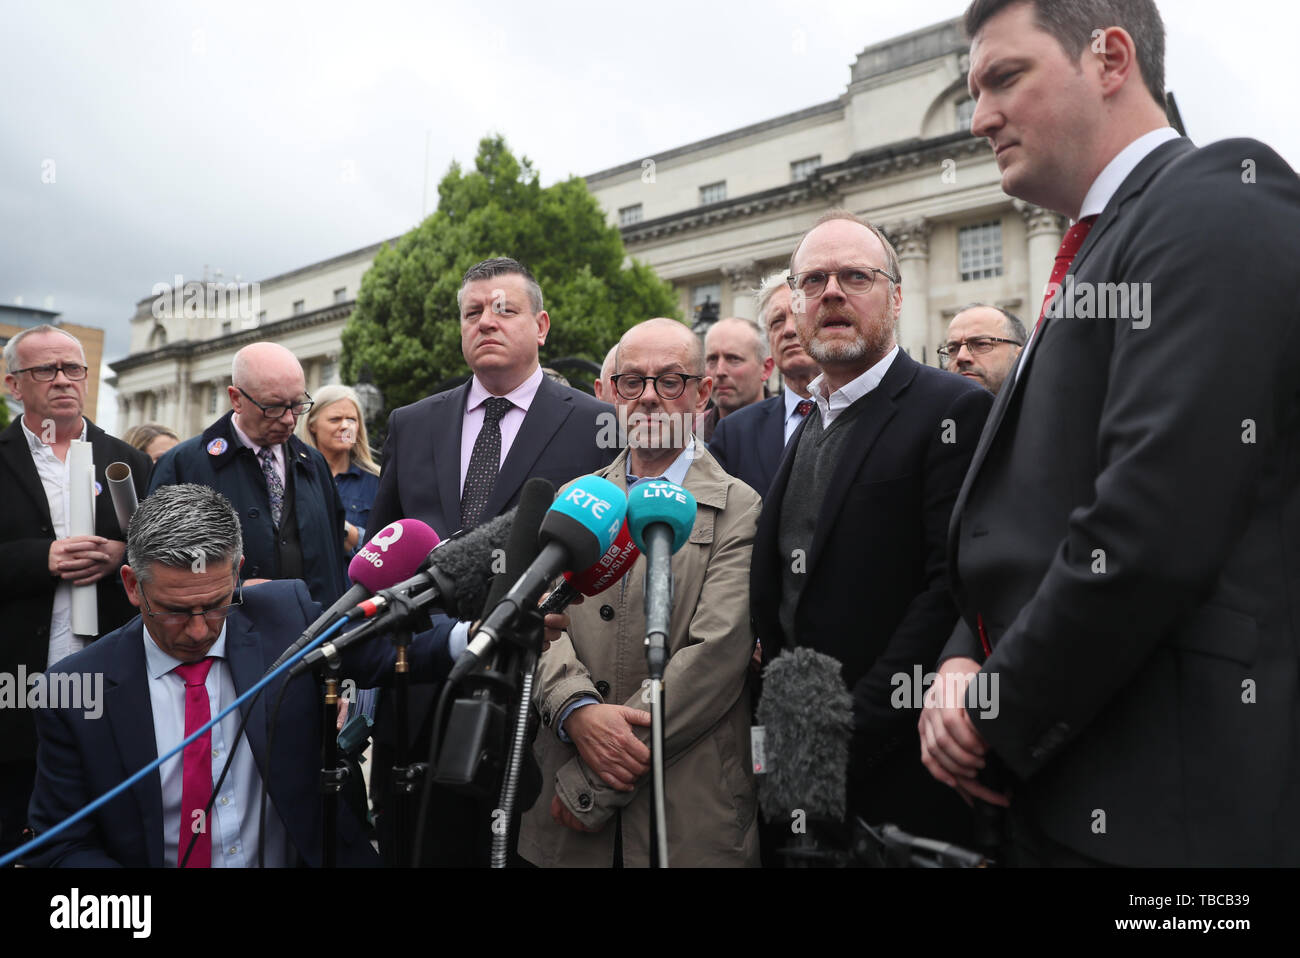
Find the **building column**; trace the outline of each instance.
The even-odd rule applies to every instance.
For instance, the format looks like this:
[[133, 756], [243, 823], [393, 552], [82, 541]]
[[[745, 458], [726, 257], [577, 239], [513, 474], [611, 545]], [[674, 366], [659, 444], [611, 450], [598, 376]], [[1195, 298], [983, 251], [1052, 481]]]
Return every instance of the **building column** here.
[[725, 278], [729, 281], [732, 299], [731, 310], [726, 316], [732, 316], [755, 320], [757, 314], [755, 291], [758, 287], [760, 279], [757, 263], [752, 260], [724, 265], [721, 270]]
[[932, 365], [937, 361], [934, 350], [939, 344], [934, 338], [929, 307], [929, 239], [934, 225], [926, 218], [916, 218], [896, 225], [886, 231], [899, 257], [903, 291], [902, 309], [898, 324], [898, 343], [914, 360]]
[[1021, 319], [1031, 331], [1036, 323], [1055, 262], [1055, 257], [1066, 228], [1066, 218], [1054, 212], [1017, 199], [1012, 203], [1025, 221], [1028, 277], [1026, 305]]
[[170, 425], [179, 435], [181, 430], [186, 427], [191, 417], [192, 399], [191, 373], [186, 359], [182, 361], [186, 363], [179, 371], [178, 383], [176, 393], [177, 399], [176, 412]]

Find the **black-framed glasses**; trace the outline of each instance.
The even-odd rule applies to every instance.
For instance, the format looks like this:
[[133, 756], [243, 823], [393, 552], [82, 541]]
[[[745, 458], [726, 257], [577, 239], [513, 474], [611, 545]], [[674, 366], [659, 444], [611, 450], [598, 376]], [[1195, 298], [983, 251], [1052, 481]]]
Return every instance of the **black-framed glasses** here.
[[818, 297], [825, 291], [831, 274], [836, 277], [839, 286], [844, 292], [857, 294], [869, 292], [874, 286], [876, 273], [882, 275], [897, 284], [900, 279], [884, 269], [866, 266], [851, 266], [832, 271], [813, 270], [791, 275], [786, 282], [793, 291], [801, 292], [807, 297]]
[[159, 612], [152, 611], [141, 584], [138, 589], [147, 614], [160, 625], [173, 626], [186, 626], [193, 615], [200, 615], [209, 623], [214, 625], [223, 622], [232, 610], [242, 605], [242, 583], [239, 583], [234, 594], [234, 601], [229, 604], [196, 612], [177, 612], [173, 611]]
[[643, 393], [647, 383], [652, 383], [655, 391], [660, 398], [667, 400], [675, 399], [682, 395], [687, 383], [692, 380], [702, 380], [704, 376], [673, 373], [656, 376], [643, 376], [636, 374], [620, 374], [610, 377], [619, 396], [625, 400], [631, 401], [640, 398]]
[[291, 405], [274, 405], [270, 406], [264, 405], [252, 397], [241, 387], [236, 387], [241, 394], [261, 410], [266, 418], [273, 419], [281, 419], [286, 411], [291, 411], [295, 418], [301, 417], [315, 404], [308, 393], [306, 400], [298, 401]]
[[60, 371], [71, 381], [80, 381], [85, 379], [89, 368], [85, 365], [72, 363], [70, 364], [46, 365], [16, 369], [9, 371], [14, 375], [25, 372], [30, 373], [33, 379], [38, 382], [52, 382]]
[[946, 360], [956, 357], [964, 345], [972, 355], [985, 355], [998, 344], [1009, 344], [1019, 346], [1024, 345], [1015, 340], [989, 336], [979, 336], [960, 341], [947, 342], [938, 348], [937, 353]]

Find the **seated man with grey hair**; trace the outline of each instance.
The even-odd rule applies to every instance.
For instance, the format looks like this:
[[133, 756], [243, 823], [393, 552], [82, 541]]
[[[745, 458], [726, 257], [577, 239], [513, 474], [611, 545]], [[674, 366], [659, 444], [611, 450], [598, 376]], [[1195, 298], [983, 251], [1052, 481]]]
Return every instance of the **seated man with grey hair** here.
[[[181, 484], [162, 487], [141, 503], [130, 524], [122, 577], [129, 600], [142, 614], [49, 671], [50, 682], [82, 690], [75, 708], [65, 701], [37, 712], [37, 776], [28, 819], [40, 835], [183, 741], [255, 683], [320, 611], [299, 579], [240, 587], [243, 541], [240, 524], [228, 500], [207, 486]], [[267, 756], [270, 705], [281, 695], [283, 676], [270, 684], [261, 697], [241, 708], [252, 716], [242, 737], [238, 709], [133, 787], [58, 835], [30, 858], [32, 864], [75, 867], [95, 866], [176, 867], [188, 856], [186, 867], [249, 867], [257, 865], [259, 842], [264, 842], [267, 866], [321, 865], [322, 806], [318, 791], [322, 718], [319, 683], [306, 674], [287, 683], [274, 731], [274, 761]], [[337, 863], [352, 866], [379, 864], [359, 821], [342, 801], [337, 812]], [[360, 683], [375, 684], [392, 649], [368, 642], [345, 656], [345, 671]], [[271, 768], [266, 824], [258, 816], [265, 768]], [[232, 748], [235, 756], [209, 811], [211, 793]], [[412, 646], [413, 668], [429, 669], [432, 657]], [[443, 648], [442, 668], [451, 666]]]

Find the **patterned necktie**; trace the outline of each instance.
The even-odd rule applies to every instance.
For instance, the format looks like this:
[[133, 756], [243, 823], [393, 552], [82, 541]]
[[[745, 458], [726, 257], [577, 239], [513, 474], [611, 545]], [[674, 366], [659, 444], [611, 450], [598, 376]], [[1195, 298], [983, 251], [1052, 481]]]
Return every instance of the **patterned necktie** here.
[[500, 420], [513, 405], [509, 400], [501, 397], [490, 397], [484, 403], [484, 421], [475, 442], [464, 483], [461, 505], [461, 529], [473, 529], [479, 522], [496, 480], [500, 465], [502, 443]]
[[[211, 830], [203, 812], [212, 793], [212, 756], [211, 729], [183, 749], [182, 772], [182, 794], [178, 860], [179, 866], [193, 837], [194, 846], [186, 866], [192, 868], [211, 868]], [[214, 660], [209, 657], [198, 662], [179, 665], [174, 670], [185, 683], [185, 735], [186, 739], [211, 719], [210, 704], [205, 682]]]
[[1074, 258], [1097, 218], [1096, 214], [1083, 218], [1069, 228], [1063, 238], [1058, 251], [1037, 322], [1032, 335], [1037, 335], [1045, 317], [1045, 312], [1054, 290], [1060, 286]]
[[263, 447], [258, 454], [264, 476], [267, 484], [273, 524], [278, 527], [281, 521], [285, 490], [283, 481], [276, 470], [274, 456], [271, 447]]
[[813, 401], [809, 399], [803, 399], [798, 402], [795, 411], [796, 415], [801, 419], [807, 416], [811, 411], [814, 405]]

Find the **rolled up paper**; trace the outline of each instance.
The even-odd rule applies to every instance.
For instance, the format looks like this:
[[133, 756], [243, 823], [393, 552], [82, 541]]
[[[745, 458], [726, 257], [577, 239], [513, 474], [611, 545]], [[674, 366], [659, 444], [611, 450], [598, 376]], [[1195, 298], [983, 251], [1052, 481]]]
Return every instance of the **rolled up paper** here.
[[107, 467], [105, 472], [117, 520], [125, 538], [130, 521], [138, 505], [138, 499], [131, 470], [126, 462], [114, 462]]
[[[70, 505], [69, 536], [94, 535], [95, 509], [93, 446], [89, 441], [72, 440], [68, 454], [69, 472], [69, 499]], [[71, 630], [76, 636], [98, 637], [97, 604], [96, 584], [72, 587]]]

